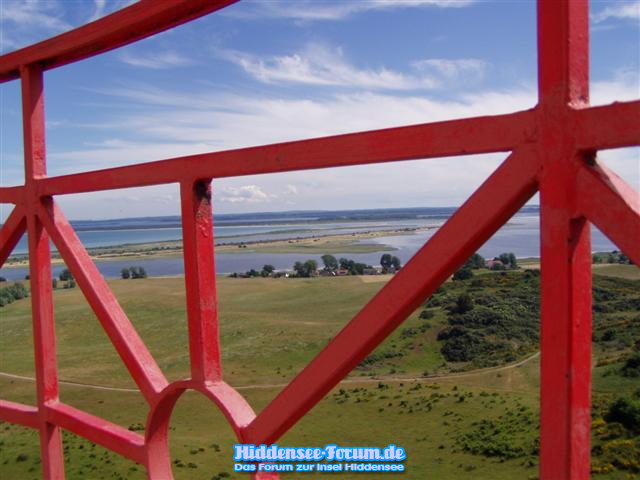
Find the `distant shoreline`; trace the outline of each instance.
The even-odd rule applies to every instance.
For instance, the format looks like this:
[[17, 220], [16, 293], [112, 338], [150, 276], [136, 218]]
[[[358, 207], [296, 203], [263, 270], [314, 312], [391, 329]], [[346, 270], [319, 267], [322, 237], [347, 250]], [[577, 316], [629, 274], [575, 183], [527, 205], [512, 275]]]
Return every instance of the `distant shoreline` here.
[[[361, 240], [386, 236], [410, 235], [420, 231], [424, 231], [438, 228], [438, 226], [427, 227], [408, 227], [399, 229], [375, 230], [363, 232], [284, 238], [286, 239], [226, 242], [216, 243], [215, 250], [217, 254], [240, 253], [270, 253], [274, 254], [285, 253], [317, 254], [322, 253], [372, 253], [396, 250], [386, 245], [373, 243], [369, 244], [360, 243]], [[146, 243], [133, 243], [110, 246], [89, 248], [87, 250], [93, 261], [112, 261], [149, 259], [158, 258], [174, 258], [181, 257], [183, 253], [182, 240], [170, 240]], [[29, 266], [28, 254], [17, 254], [8, 258], [2, 268], [23, 268]], [[64, 261], [57, 252], [52, 252], [52, 265], [63, 265]]]

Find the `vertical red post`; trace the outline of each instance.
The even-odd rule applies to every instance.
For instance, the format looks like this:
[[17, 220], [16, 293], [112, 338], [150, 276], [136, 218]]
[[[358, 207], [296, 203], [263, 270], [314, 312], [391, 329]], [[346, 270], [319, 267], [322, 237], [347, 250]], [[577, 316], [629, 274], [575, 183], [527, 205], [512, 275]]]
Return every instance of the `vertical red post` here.
[[219, 341], [213, 234], [213, 223], [211, 201], [211, 180], [188, 180], [181, 183], [181, 201], [185, 274], [190, 351], [191, 375], [194, 380], [209, 381], [219, 381], [221, 377], [221, 366]]
[[540, 479], [588, 479], [590, 471], [591, 338], [591, 252], [589, 223], [577, 214], [575, 180], [578, 168], [584, 159], [576, 153], [569, 109], [586, 106], [588, 102], [588, 2], [584, 0], [540, 0], [538, 9], [539, 47], [539, 123], [540, 135], [539, 152], [542, 162], [540, 181], [541, 227], [541, 405], [540, 417], [541, 433]]
[[[40, 200], [35, 190], [35, 180], [46, 175], [44, 98], [43, 91], [43, 77], [41, 69], [34, 65], [21, 67], [21, 77], [23, 112], [23, 124], [25, 167], [26, 210], [29, 246], [29, 258], [31, 294], [38, 408], [42, 416], [44, 404], [58, 401], [58, 385], [52, 286], [51, 259], [49, 238], [37, 215], [37, 204]], [[43, 477], [52, 480], [64, 479], [64, 470], [62, 440], [59, 427], [49, 423], [41, 416], [40, 439]]]

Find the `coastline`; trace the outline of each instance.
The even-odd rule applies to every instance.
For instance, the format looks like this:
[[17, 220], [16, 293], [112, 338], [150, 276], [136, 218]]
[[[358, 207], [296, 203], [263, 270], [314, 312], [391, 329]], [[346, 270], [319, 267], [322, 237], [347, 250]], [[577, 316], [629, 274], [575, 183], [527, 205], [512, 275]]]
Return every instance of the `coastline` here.
[[[233, 253], [306, 254], [358, 253], [373, 253], [397, 250], [387, 245], [372, 243], [361, 243], [361, 241], [374, 238], [391, 236], [412, 235], [418, 232], [438, 228], [436, 225], [426, 227], [407, 227], [398, 229], [380, 230], [352, 233], [346, 233], [305, 237], [297, 237], [273, 240], [262, 240], [239, 242], [223, 242], [215, 244], [215, 251], [219, 254]], [[103, 247], [97, 247], [86, 249], [93, 261], [114, 261], [162, 258], [178, 258], [183, 256], [182, 240], [170, 240], [157, 242], [126, 244]], [[10, 256], [2, 267], [7, 269], [16, 268], [24, 268], [29, 266], [28, 256], [24, 254]], [[52, 265], [63, 265], [64, 261], [57, 252], [52, 252]]]

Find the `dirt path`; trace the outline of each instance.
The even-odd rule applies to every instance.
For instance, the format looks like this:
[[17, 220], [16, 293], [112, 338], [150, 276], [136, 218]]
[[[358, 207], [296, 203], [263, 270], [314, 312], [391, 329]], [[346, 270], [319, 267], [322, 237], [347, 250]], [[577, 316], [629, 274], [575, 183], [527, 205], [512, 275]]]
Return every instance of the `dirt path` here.
[[[453, 378], [459, 378], [473, 376], [489, 372], [495, 372], [507, 370], [520, 367], [540, 356], [539, 351], [516, 363], [506, 365], [498, 367], [492, 367], [457, 373], [413, 377], [409, 376], [407, 377], [395, 375], [384, 376], [377, 376], [349, 378], [343, 380], [338, 384], [350, 384], [371, 383], [384, 381], [389, 382], [422, 381], [426, 381]], [[60, 380], [59, 384], [68, 386], [84, 388], [96, 390], [120, 392], [139, 393], [139, 389], [133, 388], [116, 387], [76, 382], [72, 381]], [[268, 389], [282, 388], [286, 387], [289, 383], [282, 383], [280, 384], [258, 384], [239, 386], [233, 386], [237, 390]], [[0, 372], [0, 377], [8, 378], [17, 380], [35, 382], [35, 378], [27, 376], [18, 375], [5, 372]]]

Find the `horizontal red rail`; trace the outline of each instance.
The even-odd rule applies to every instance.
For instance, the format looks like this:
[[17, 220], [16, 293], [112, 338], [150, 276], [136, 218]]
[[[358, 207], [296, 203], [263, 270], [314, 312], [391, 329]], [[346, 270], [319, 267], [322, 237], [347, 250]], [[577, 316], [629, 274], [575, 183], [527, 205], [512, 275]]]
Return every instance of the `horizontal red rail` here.
[[43, 70], [47, 70], [94, 56], [140, 40], [173, 27], [180, 25], [234, 3], [239, 0], [140, 0], [130, 6], [78, 28], [22, 49], [0, 56], [0, 83], [19, 78], [19, 70], [22, 65], [39, 64]]
[[188, 156], [122, 167], [41, 179], [36, 180], [37, 190], [40, 195], [65, 194], [171, 183], [181, 180], [215, 178], [346, 166], [458, 155], [509, 151], [518, 146], [535, 140], [534, 115], [531, 110], [504, 115], [472, 118], [385, 129], [225, 151]]
[[34, 429], [40, 428], [41, 424], [38, 415], [38, 409], [35, 407], [25, 405], [5, 400], [0, 400], [0, 420], [17, 424]]

